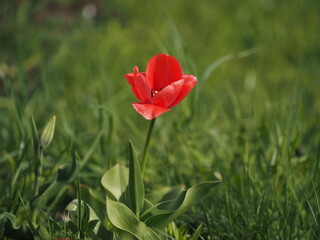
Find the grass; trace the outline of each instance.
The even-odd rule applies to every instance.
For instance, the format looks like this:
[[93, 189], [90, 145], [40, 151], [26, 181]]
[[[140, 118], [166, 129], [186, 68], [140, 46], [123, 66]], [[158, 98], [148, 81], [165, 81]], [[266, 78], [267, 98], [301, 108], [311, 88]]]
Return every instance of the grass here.
[[[320, 232], [319, 182], [320, 140], [320, 71], [318, 66], [320, 53], [320, 32], [319, 1], [255, 1], [161, 1], [95, 1], [98, 13], [92, 20], [82, 17], [84, 2], [70, 1], [21, 1], [15, 2], [1, 1], [0, 16], [0, 186], [2, 193], [0, 199], [0, 213], [7, 211], [15, 215], [18, 223], [30, 224], [31, 205], [27, 204], [34, 181], [34, 154], [32, 144], [32, 115], [39, 132], [54, 114], [58, 119], [53, 141], [44, 154], [42, 185], [53, 183], [58, 166], [71, 162], [74, 148], [79, 156], [79, 173], [82, 198], [94, 209], [101, 219], [105, 217], [104, 192], [100, 184], [103, 173], [117, 162], [126, 163], [126, 146], [130, 138], [141, 157], [149, 123], [134, 111], [131, 104], [135, 99], [123, 75], [131, 71], [135, 64], [142, 70], [151, 56], [163, 52], [173, 55], [181, 62], [184, 72], [196, 75], [200, 81], [191, 95], [172, 111], [158, 118], [151, 141], [148, 165], [145, 174], [147, 192], [161, 186], [192, 185], [200, 181], [213, 180], [221, 175], [224, 180], [205, 201], [177, 220], [176, 225], [193, 233], [203, 223], [200, 239], [316, 239]], [[48, 230], [49, 214], [55, 223], [68, 203], [77, 196], [77, 184], [75, 179], [58, 191], [39, 211], [36, 225], [42, 223]], [[244, 58], [236, 54], [244, 51], [248, 53]]]

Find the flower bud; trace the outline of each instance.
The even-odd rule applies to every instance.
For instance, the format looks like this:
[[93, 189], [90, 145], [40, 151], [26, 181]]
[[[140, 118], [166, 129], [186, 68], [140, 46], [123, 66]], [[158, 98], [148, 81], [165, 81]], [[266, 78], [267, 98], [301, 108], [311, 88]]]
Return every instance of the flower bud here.
[[56, 118], [54, 115], [48, 122], [44, 128], [41, 135], [40, 140], [40, 144], [42, 148], [44, 148], [48, 147], [52, 140], [54, 135], [55, 126]]

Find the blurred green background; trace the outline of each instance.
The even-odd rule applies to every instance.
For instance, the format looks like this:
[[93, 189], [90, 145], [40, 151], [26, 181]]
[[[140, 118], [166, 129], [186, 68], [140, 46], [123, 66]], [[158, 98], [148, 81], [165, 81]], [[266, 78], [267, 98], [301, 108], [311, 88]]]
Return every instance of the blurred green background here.
[[[149, 122], [136, 113], [130, 104], [136, 100], [123, 75], [137, 65], [143, 72], [149, 59], [159, 53], [166, 53], [178, 58], [185, 73], [197, 75], [199, 83], [190, 95], [170, 112], [157, 119], [146, 175], [148, 190], [164, 185], [193, 184], [223, 176], [225, 182], [215, 189], [207, 201], [181, 219], [181, 224], [195, 226], [204, 223], [203, 238], [214, 239], [312, 239], [319, 234], [320, 209], [317, 194], [320, 190], [319, 164], [320, 158], [320, 67], [320, 0], [234, 0], [134, 1], [130, 0], [94, 1], [59, 0], [55, 1], [10, 1], [0, 0], [0, 164], [1, 188], [5, 189], [18, 164], [20, 150], [30, 147], [31, 131], [30, 120], [32, 115], [40, 129], [53, 114], [58, 118], [54, 141], [47, 150], [44, 183], [52, 180], [56, 167], [71, 160], [70, 149], [74, 146], [81, 157], [90, 157], [81, 172], [81, 182], [103, 194], [100, 184], [101, 175], [116, 162], [126, 163], [126, 148], [128, 140], [132, 140], [140, 156]], [[87, 199], [96, 209], [103, 208], [88, 195]], [[74, 191], [64, 192], [64, 198], [72, 198]], [[24, 170], [26, 175], [31, 171], [26, 163]], [[33, 153], [26, 150], [26, 159]]]

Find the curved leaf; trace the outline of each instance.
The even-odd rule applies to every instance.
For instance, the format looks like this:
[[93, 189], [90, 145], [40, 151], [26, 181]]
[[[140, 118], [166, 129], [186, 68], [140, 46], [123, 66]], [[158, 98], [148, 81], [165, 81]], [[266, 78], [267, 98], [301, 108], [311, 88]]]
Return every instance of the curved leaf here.
[[107, 196], [107, 214], [110, 221], [115, 227], [131, 234], [140, 240], [160, 240], [160, 237], [150, 228], [144, 223], [139, 221], [139, 220], [131, 210], [124, 204], [113, 200]]
[[213, 181], [209, 182], [206, 182], [198, 184], [184, 191], [177, 195], [175, 199], [163, 202], [150, 209], [145, 213], [144, 218], [149, 217], [145, 221], [147, 226], [156, 228], [161, 229], [165, 227], [172, 221], [183, 213], [207, 195], [213, 187], [220, 183], [220, 181]]
[[181, 185], [174, 187], [166, 186], [159, 189], [153, 192], [147, 196], [148, 200], [149, 200], [154, 203], [165, 202], [163, 201], [171, 200], [177, 197], [181, 192], [185, 190], [185, 186]]
[[[81, 205], [83, 210], [84, 208], [83, 218], [82, 220], [84, 225], [88, 232], [92, 231], [96, 234], [97, 234], [101, 224], [101, 222], [94, 210], [93, 210], [89, 204], [84, 202], [85, 201], [81, 201]], [[69, 212], [76, 212], [79, 204], [79, 200], [78, 199], [74, 199], [69, 203], [65, 209]]]
[[16, 224], [16, 216], [8, 212], [5, 212], [0, 215], [0, 239], [3, 239], [3, 237], [7, 237], [17, 239], [24, 239], [22, 240], [34, 239], [33, 235], [31, 231], [27, 226], [23, 224], [18, 226]]
[[218, 68], [218, 67], [224, 63], [234, 59], [239, 58], [239, 59], [244, 58], [253, 54], [256, 53], [256, 49], [252, 48], [251, 48], [235, 54], [229, 54], [221, 57], [210, 64], [207, 68], [204, 74], [200, 79], [200, 84], [202, 84], [206, 82], [210, 76], [212, 72]]
[[[144, 204], [143, 207], [142, 212], [146, 212], [149, 208], [150, 209], [154, 207], [154, 204], [149, 200], [145, 198], [144, 200]], [[141, 221], [141, 216], [140, 219]]]
[[126, 193], [127, 201], [129, 204], [130, 209], [138, 216], [143, 207], [144, 202], [145, 192], [143, 180], [138, 159], [137, 159], [135, 151], [131, 142], [129, 142], [128, 153], [129, 151], [129, 182], [128, 187]]
[[128, 185], [129, 177], [129, 172], [128, 168], [125, 167], [120, 165], [121, 164], [116, 164], [115, 166], [106, 172], [103, 176], [101, 180], [101, 183], [106, 190], [109, 196], [119, 201], [120, 198], [125, 191]]

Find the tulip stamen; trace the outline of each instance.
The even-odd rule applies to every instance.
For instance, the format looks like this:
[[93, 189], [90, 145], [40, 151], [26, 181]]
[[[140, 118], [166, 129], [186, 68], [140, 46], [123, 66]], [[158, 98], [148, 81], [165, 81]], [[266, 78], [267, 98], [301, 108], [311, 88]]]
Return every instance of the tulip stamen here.
[[[152, 97], [156, 96], [154, 95], [160, 92], [159, 91], [152, 89], [151, 90], [151, 97]], [[160, 90], [161, 90], [161, 89], [160, 88]]]

